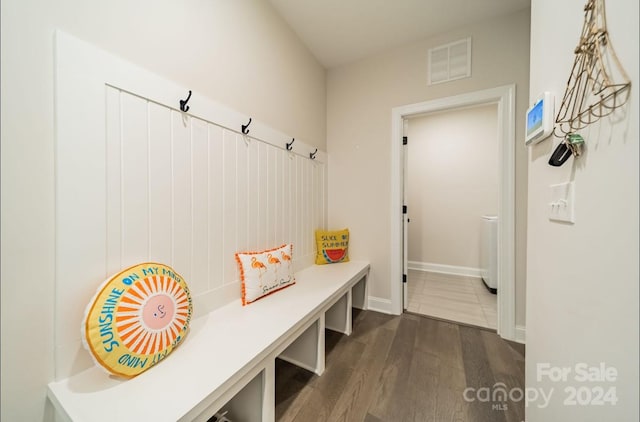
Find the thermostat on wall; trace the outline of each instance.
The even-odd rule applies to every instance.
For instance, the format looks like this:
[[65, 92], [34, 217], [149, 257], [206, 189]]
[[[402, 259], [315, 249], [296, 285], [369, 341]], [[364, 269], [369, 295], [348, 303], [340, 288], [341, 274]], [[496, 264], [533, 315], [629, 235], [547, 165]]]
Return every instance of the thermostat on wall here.
[[553, 132], [554, 118], [554, 95], [547, 91], [543, 93], [527, 111], [526, 116], [525, 145], [533, 143], [537, 143], [548, 137]]

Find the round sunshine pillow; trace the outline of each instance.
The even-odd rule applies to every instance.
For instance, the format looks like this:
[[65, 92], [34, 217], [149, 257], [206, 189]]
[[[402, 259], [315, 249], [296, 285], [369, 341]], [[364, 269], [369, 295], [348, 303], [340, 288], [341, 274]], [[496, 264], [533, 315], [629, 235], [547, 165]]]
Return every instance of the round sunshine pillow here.
[[82, 328], [83, 345], [91, 354], [95, 362], [111, 374], [129, 378], [140, 374], [163, 359], [185, 338], [192, 315], [192, 300], [185, 280], [171, 268], [165, 265], [156, 263], [142, 263], [124, 270], [106, 280], [99, 288], [96, 294], [87, 307]]

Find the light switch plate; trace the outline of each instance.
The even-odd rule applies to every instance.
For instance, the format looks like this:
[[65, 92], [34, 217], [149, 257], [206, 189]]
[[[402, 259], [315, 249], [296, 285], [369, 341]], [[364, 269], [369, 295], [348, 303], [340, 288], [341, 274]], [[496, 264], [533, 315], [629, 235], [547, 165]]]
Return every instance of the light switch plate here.
[[550, 220], [575, 223], [574, 202], [574, 182], [567, 182], [565, 183], [551, 185], [551, 200], [549, 204], [549, 218]]

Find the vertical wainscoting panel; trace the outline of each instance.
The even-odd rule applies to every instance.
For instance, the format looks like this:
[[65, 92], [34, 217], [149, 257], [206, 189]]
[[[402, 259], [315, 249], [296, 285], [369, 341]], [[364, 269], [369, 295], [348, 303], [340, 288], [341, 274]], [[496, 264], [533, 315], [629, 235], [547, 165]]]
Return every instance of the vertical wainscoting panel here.
[[260, 179], [259, 175], [260, 163], [259, 149], [260, 143], [256, 142], [250, 142], [248, 149], [248, 181], [247, 210], [248, 214], [247, 229], [248, 240], [247, 245], [248, 250], [257, 250], [259, 243], [259, 212], [260, 206], [259, 202], [260, 188]]
[[299, 173], [301, 202], [300, 210], [299, 241], [303, 248], [303, 255], [308, 254], [309, 248], [307, 244], [306, 245], [307, 234], [304, 229], [309, 223], [308, 215], [309, 203], [309, 194], [308, 190], [309, 186], [309, 177], [307, 161], [300, 158], [299, 163]]
[[212, 295], [218, 289], [238, 285], [239, 277], [234, 255], [238, 251], [262, 250], [290, 242], [294, 244], [294, 262], [297, 269], [312, 264], [314, 249], [314, 230], [325, 226], [326, 187], [324, 165], [260, 141], [109, 86], [106, 93], [107, 125], [106, 147], [107, 187], [106, 263], [107, 275], [145, 260], [167, 263], [175, 268], [188, 282], [194, 297]]
[[146, 101], [131, 95], [121, 95], [121, 209], [122, 221], [121, 254], [123, 267], [128, 267], [148, 259], [149, 250], [148, 246], [149, 232], [149, 225], [148, 221], [149, 211], [148, 188], [149, 184], [148, 139], [148, 130], [147, 105]]
[[268, 218], [268, 145], [260, 143], [258, 151], [258, 188], [259, 192], [258, 199], [258, 213], [257, 217], [258, 223], [258, 249], [263, 249], [268, 243], [268, 229], [267, 231]]
[[[248, 198], [248, 145], [250, 141], [245, 141], [243, 135], [236, 135], [236, 177], [237, 181], [236, 186], [236, 212], [237, 220], [236, 227], [237, 235], [235, 248], [233, 253], [244, 250], [248, 250], [248, 212], [247, 208]], [[225, 282], [230, 283], [238, 279], [237, 269], [237, 265], [235, 261], [235, 257], [232, 253], [234, 268], [233, 276]]]
[[207, 291], [209, 283], [209, 250], [208, 246], [209, 226], [209, 199], [208, 154], [209, 144], [207, 123], [198, 119], [192, 119], [191, 128], [191, 165], [192, 207], [191, 230], [192, 234], [191, 275], [189, 285], [194, 294]]
[[[191, 104], [194, 114], [177, 111], [178, 98], [188, 90], [58, 32], [56, 36], [56, 126], [55, 165], [56, 175], [55, 344], [56, 380], [64, 379], [93, 365], [90, 354], [81, 351], [81, 327], [84, 310], [103, 280], [131, 266], [146, 261], [160, 262], [171, 266], [185, 278], [192, 292], [195, 318], [241, 297], [241, 289], [234, 254], [239, 251], [262, 250], [291, 242], [294, 246], [294, 268], [300, 269], [311, 264], [313, 259], [313, 230], [326, 225], [326, 163], [308, 160], [308, 146], [299, 140], [294, 147], [295, 153], [284, 151], [284, 145], [292, 138], [264, 125], [254, 125], [250, 133], [262, 139], [247, 137], [237, 131], [246, 120], [243, 115], [202, 97]], [[82, 113], [78, 114], [78, 104], [82, 104]], [[326, 161], [326, 154], [322, 153], [320, 161]]]
[[303, 234], [301, 229], [302, 221], [303, 195], [302, 197], [302, 159], [296, 155], [295, 160], [295, 166], [292, 172], [292, 179], [294, 182], [294, 186], [293, 191], [294, 195], [293, 206], [295, 214], [295, 222], [294, 224], [295, 230], [293, 238], [298, 250], [297, 256], [304, 256], [306, 253], [306, 249], [301, 241]]
[[304, 182], [304, 186], [303, 190], [304, 196], [303, 203], [304, 201], [304, 216], [302, 230], [303, 236], [302, 241], [305, 248], [305, 255], [311, 254], [311, 245], [312, 231], [305, 228], [314, 226], [312, 217], [313, 193], [312, 177], [313, 163], [312, 161], [304, 160], [303, 162], [304, 174], [303, 178]]
[[172, 153], [171, 109], [149, 102], [149, 135], [148, 139], [149, 161], [149, 260], [159, 262], [172, 262], [172, 197], [171, 193], [172, 185], [172, 166], [171, 161]]
[[[289, 152], [283, 151], [283, 157], [281, 161], [282, 166], [281, 169], [283, 181], [282, 201], [283, 199], [282, 208], [282, 243], [284, 243], [291, 239], [292, 228], [291, 227], [292, 215], [291, 210], [292, 206], [291, 199], [291, 189], [292, 183], [290, 175], [291, 164], [293, 155]], [[297, 252], [294, 248], [293, 254], [297, 254]]]
[[208, 251], [209, 279], [208, 286], [210, 291], [214, 291], [223, 286], [223, 241], [222, 243], [224, 204], [222, 199], [223, 185], [223, 146], [222, 142], [223, 136], [223, 129], [210, 123], [208, 129], [209, 142], [208, 147], [209, 165], [208, 169], [209, 175], [209, 210], [208, 214], [209, 222], [209, 231], [208, 235], [209, 247]]
[[274, 151], [270, 146], [266, 145], [265, 152], [266, 177], [265, 192], [265, 199], [264, 206], [266, 222], [265, 227], [265, 245], [271, 245], [274, 243], [273, 226], [272, 226], [274, 219], [275, 211], [274, 213], [275, 198], [273, 197], [274, 193], [274, 177], [275, 173], [274, 164], [275, 164], [274, 159], [275, 156]]
[[283, 168], [286, 155], [286, 151], [282, 150], [276, 150], [276, 183], [277, 189], [275, 218], [276, 216], [276, 239], [275, 243], [280, 244], [285, 243], [284, 228], [284, 170]]
[[107, 86], [106, 95], [106, 135], [105, 162], [109, 164], [106, 168], [106, 268], [105, 279], [123, 268], [122, 259], [122, 231], [121, 227], [122, 211], [121, 197], [122, 187], [121, 177], [122, 169], [121, 137], [122, 133], [121, 122], [120, 91]]
[[223, 284], [227, 284], [236, 279], [236, 265], [234, 255], [236, 251], [237, 243], [237, 178], [236, 172], [237, 168], [236, 159], [236, 134], [229, 131], [224, 131], [223, 138], [223, 211]]
[[171, 202], [172, 212], [172, 260], [170, 265], [192, 285], [191, 263], [192, 233], [191, 170], [191, 138], [190, 119], [173, 110], [171, 114], [172, 144], [171, 168], [172, 176], [172, 198]]
[[[314, 176], [312, 191], [314, 195], [313, 202], [314, 200], [314, 204], [312, 209], [314, 214], [313, 225], [317, 227], [322, 227], [323, 209], [322, 195], [323, 193], [323, 167], [319, 165], [315, 164], [314, 167], [313, 178]], [[313, 240], [315, 240], [315, 236]]]
[[[105, 92], [105, 132], [103, 149], [96, 147], [92, 159], [101, 161], [91, 171], [84, 188], [106, 193], [101, 201], [104, 219], [96, 209], [92, 211], [95, 250], [90, 257], [99, 267], [97, 278], [106, 278], [127, 267], [146, 261], [162, 262], [171, 266], [187, 280], [193, 296], [195, 317], [240, 297], [239, 276], [234, 254], [239, 251], [262, 250], [293, 242], [294, 268], [300, 269], [313, 263], [314, 251], [314, 229], [325, 227], [326, 191], [325, 165], [200, 119], [107, 85]], [[89, 287], [85, 279], [76, 280], [70, 275], [76, 256], [69, 252], [57, 260], [61, 283], [67, 283], [56, 298], [58, 305], [56, 326], [57, 338], [65, 341], [65, 346], [58, 346], [57, 365], [59, 379], [92, 365], [87, 355], [79, 361], [74, 357], [81, 344], [79, 327], [82, 309], [71, 296], [74, 287], [86, 288], [81, 298], [85, 305], [99, 284]], [[67, 229], [67, 221], [89, 217], [68, 204], [59, 208], [59, 236], [71, 250], [75, 240], [86, 234]], [[79, 191], [71, 174], [59, 178], [61, 192]]]

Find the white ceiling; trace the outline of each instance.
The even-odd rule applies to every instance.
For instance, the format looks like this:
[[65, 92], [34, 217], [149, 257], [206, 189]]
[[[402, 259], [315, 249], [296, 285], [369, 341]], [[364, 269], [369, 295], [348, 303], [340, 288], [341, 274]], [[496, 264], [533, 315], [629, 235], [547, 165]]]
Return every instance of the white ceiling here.
[[530, 0], [269, 0], [281, 16], [285, 19], [322, 65], [328, 68], [334, 67], [397, 46], [422, 39], [475, 22], [530, 7]]

